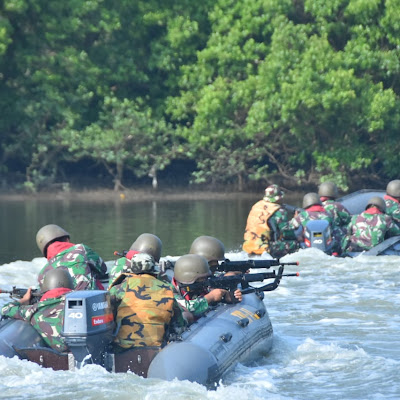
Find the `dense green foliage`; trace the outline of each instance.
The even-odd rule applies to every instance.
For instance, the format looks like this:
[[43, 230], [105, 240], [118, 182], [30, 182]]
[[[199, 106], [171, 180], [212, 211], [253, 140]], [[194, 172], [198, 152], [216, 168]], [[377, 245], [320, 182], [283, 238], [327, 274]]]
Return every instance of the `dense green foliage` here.
[[400, 115], [400, 0], [223, 0], [195, 2], [188, 0], [145, 1], [75, 0], [64, 2], [37, 0], [3, 0], [0, 4], [0, 125], [1, 132], [0, 173], [4, 181], [14, 181], [33, 191], [68, 176], [68, 167], [83, 159], [88, 163], [103, 165], [115, 190], [123, 188], [124, 170], [139, 178], [149, 174], [154, 178], [175, 160], [194, 160], [196, 167], [192, 172], [192, 183], [218, 184], [233, 183], [243, 190], [252, 181], [263, 183], [275, 181], [294, 186], [334, 179], [343, 189], [364, 182], [384, 183], [400, 176], [398, 128]]

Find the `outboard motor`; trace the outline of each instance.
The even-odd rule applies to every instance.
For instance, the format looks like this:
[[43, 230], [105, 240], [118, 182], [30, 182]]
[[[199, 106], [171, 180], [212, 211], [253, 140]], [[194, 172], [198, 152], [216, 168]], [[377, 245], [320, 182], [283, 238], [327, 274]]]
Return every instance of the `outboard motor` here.
[[64, 327], [61, 334], [65, 337], [66, 342], [75, 359], [75, 363], [78, 368], [88, 363], [103, 364], [105, 351], [112, 340], [115, 325], [108, 292], [100, 290], [86, 290], [73, 292], [66, 295], [64, 322]]
[[328, 254], [332, 254], [332, 251], [334, 243], [330, 226], [328, 220], [310, 220], [306, 225], [304, 232], [304, 245], [301, 246], [304, 248], [316, 248]]

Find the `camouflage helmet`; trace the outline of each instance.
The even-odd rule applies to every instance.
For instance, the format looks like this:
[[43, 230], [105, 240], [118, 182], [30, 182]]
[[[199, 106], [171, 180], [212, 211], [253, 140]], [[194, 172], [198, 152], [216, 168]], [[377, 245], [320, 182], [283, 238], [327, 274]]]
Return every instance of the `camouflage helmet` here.
[[54, 224], [50, 224], [44, 226], [40, 228], [36, 235], [36, 242], [38, 247], [45, 257], [47, 253], [47, 248], [49, 244], [57, 239], [60, 239], [64, 237], [70, 237], [69, 233], [59, 226]]
[[365, 209], [367, 209], [373, 206], [377, 207], [381, 212], [385, 213], [386, 211], [386, 206], [385, 202], [382, 198], [378, 196], [373, 196], [375, 197], [370, 198]]
[[60, 267], [47, 271], [44, 276], [43, 281], [40, 286], [41, 293], [43, 293], [56, 288], [65, 288], [74, 289], [74, 285], [73, 280], [70, 274], [66, 268]]
[[123, 268], [122, 273], [133, 273], [135, 274], [149, 272], [153, 272], [155, 268], [156, 264], [154, 258], [150, 254], [144, 253], [136, 253], [131, 259], [127, 259]]
[[160, 239], [155, 235], [148, 233], [144, 233], [139, 235], [133, 244], [131, 245], [130, 250], [139, 251], [139, 252], [148, 254], [152, 256], [157, 263], [161, 257], [162, 247], [162, 243]]
[[303, 198], [303, 202], [302, 206], [305, 210], [306, 209], [314, 205], [322, 205], [320, 198], [318, 194], [313, 192], [309, 192], [311, 193], [307, 193]]
[[283, 199], [284, 195], [284, 193], [277, 184], [273, 184], [269, 186], [265, 189], [265, 191], [264, 200], [272, 203], [276, 203]]
[[198, 279], [207, 277], [211, 275], [211, 272], [207, 260], [202, 256], [195, 254], [188, 254], [180, 257], [176, 262], [174, 268], [174, 276], [175, 280], [179, 283], [186, 284], [192, 284]]
[[319, 187], [318, 193], [320, 195], [318, 196], [332, 198], [334, 199], [338, 197], [338, 189], [336, 184], [332, 182], [326, 181], [328, 182], [323, 182]]
[[393, 180], [389, 182], [386, 189], [386, 193], [390, 196], [397, 198], [400, 198], [400, 180]]
[[206, 258], [208, 262], [218, 260], [225, 260], [225, 248], [223, 243], [218, 239], [214, 237], [210, 236], [198, 236], [193, 242], [190, 248], [189, 254], [197, 254], [202, 256]]

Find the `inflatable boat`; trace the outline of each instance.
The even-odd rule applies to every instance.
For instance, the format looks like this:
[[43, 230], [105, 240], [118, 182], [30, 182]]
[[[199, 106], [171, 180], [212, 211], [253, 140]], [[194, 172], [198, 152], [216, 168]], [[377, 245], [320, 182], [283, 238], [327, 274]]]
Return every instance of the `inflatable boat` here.
[[[351, 214], [359, 214], [364, 211], [369, 199], [376, 196], [383, 198], [386, 192], [382, 190], [375, 190], [365, 189], [350, 194], [337, 200], [343, 204], [347, 208]], [[400, 236], [396, 236], [387, 239], [378, 245], [367, 251], [361, 252], [352, 252], [346, 254], [352, 258], [360, 255], [369, 256], [394, 255], [400, 256]]]
[[238, 362], [249, 362], [266, 354], [272, 346], [273, 329], [266, 309], [262, 300], [263, 292], [244, 295], [242, 303], [232, 304], [222, 304], [211, 311], [205, 316], [201, 318], [183, 334], [181, 340], [169, 344], [153, 359], [148, 370], [148, 377], [169, 380], [176, 378], [200, 383], [209, 387], [215, 384]]
[[357, 191], [337, 199], [336, 201], [340, 202], [352, 215], [359, 214], [364, 211], [368, 201], [370, 199], [373, 197], [379, 197], [383, 198], [386, 192], [382, 190], [366, 189], [361, 190]]
[[115, 353], [110, 344], [115, 333], [115, 325], [110, 304], [109, 293], [105, 291], [94, 290], [72, 292], [66, 295], [63, 334], [71, 352], [61, 354], [46, 346], [37, 332], [29, 323], [12, 319], [3, 319], [0, 323], [0, 355], [7, 357], [19, 357], [56, 370], [73, 370], [92, 363], [101, 365], [110, 372], [124, 372], [131, 371], [140, 376], [168, 380], [188, 380], [212, 387], [239, 362], [248, 362], [267, 353], [272, 346], [273, 328], [263, 301], [264, 291], [256, 291], [243, 295], [242, 302], [234, 304], [220, 304], [207, 312], [178, 337], [171, 337], [168, 344], [163, 348], [136, 348], [120, 353]]
[[[332, 254], [332, 241], [330, 237], [329, 228], [327, 222], [322, 220], [315, 221], [311, 221], [307, 224], [305, 232], [307, 240], [307, 247], [317, 248], [328, 254]], [[349, 211], [352, 215], [359, 214], [364, 211], [369, 199], [376, 196], [384, 198], [385, 191], [377, 190], [363, 189], [340, 198], [336, 200], [343, 204]], [[352, 257], [356, 257], [360, 255], [370, 256], [393, 255], [400, 256], [400, 236], [396, 236], [387, 239], [378, 245], [367, 251], [361, 252], [352, 252], [346, 253], [346, 256]]]

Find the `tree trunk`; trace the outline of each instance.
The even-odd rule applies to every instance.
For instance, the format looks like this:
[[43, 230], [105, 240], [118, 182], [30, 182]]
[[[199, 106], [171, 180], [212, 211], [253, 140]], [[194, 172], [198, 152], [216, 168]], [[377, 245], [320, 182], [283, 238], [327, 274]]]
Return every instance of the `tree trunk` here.
[[244, 183], [244, 179], [242, 173], [240, 173], [237, 175], [238, 181], [238, 191], [242, 192], [243, 191]]
[[123, 169], [123, 163], [117, 163], [116, 166], [116, 175], [114, 181], [114, 191], [117, 191], [122, 190], [125, 188], [122, 184]]

